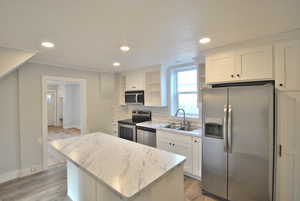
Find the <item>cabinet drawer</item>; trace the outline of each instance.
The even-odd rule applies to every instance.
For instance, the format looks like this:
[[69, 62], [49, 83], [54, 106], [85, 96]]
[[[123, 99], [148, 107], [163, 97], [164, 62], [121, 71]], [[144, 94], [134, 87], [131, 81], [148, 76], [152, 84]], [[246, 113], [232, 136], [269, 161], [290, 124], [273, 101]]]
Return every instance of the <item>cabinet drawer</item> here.
[[178, 134], [165, 131], [158, 131], [157, 134], [157, 138], [162, 138], [160, 139], [168, 140], [174, 142], [176, 142], [178, 144], [191, 144], [192, 141], [192, 137], [190, 136], [185, 136], [181, 134]]

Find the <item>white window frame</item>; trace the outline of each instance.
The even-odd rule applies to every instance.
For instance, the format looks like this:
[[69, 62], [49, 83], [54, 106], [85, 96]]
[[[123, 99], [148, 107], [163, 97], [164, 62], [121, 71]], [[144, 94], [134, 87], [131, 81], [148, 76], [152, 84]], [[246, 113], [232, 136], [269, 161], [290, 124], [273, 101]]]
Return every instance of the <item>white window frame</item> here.
[[[170, 110], [171, 116], [175, 116], [175, 114], [178, 108], [179, 96], [179, 94], [196, 94], [197, 98], [197, 101], [199, 101], [198, 98], [198, 92], [199, 94], [198, 85], [198, 70], [199, 70], [196, 65], [188, 65], [190, 66], [179, 67], [172, 69], [170, 75], [171, 76], [170, 83], [170, 103], [171, 107]], [[194, 92], [178, 92], [177, 78], [177, 74], [180, 72], [187, 71], [189, 70], [196, 70], [197, 72], [196, 91]], [[198, 107], [198, 116], [195, 116], [190, 114], [186, 114], [186, 116], [187, 118], [196, 119], [200, 117], [200, 112]], [[183, 115], [181, 113], [177, 116], [179, 117], [182, 117]]]

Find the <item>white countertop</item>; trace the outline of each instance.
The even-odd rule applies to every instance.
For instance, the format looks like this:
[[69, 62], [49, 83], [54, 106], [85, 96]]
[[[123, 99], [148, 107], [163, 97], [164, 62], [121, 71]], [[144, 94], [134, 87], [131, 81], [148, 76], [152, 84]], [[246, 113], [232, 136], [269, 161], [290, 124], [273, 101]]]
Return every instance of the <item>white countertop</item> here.
[[75, 137], [51, 142], [50, 144], [59, 152], [63, 154], [66, 158], [76, 164], [80, 168], [84, 170], [97, 179], [105, 184], [125, 199], [129, 199], [144, 189], [156, 180], [163, 176], [172, 169], [184, 162], [186, 158], [183, 156], [174, 154], [147, 146], [139, 144], [116, 137], [102, 133], [94, 133], [79, 137]]
[[167, 123], [163, 123], [150, 121], [145, 121], [147, 122], [144, 122], [136, 124], [136, 126], [138, 126], [150, 128], [156, 129], [165, 127], [171, 124]]

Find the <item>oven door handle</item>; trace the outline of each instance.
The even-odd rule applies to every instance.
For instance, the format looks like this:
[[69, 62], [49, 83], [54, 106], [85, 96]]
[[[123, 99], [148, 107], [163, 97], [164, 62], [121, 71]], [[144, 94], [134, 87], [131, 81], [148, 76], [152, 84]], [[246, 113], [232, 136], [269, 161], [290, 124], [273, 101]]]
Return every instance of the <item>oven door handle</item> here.
[[118, 125], [121, 127], [132, 128], [136, 128], [135, 127], [134, 125], [120, 124]]

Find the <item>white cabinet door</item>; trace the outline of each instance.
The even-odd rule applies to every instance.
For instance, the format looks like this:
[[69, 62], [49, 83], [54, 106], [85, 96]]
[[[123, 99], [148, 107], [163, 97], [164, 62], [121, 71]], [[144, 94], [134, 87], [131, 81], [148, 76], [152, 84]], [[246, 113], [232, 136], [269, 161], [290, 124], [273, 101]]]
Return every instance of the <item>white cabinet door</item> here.
[[236, 70], [235, 75], [238, 79], [239, 80], [245, 81], [266, 80], [272, 80], [273, 78], [273, 57], [272, 52], [273, 54], [272, 46], [264, 46], [262, 47], [243, 49], [236, 52]]
[[215, 83], [230, 82], [234, 80], [235, 70], [235, 57], [233, 52], [227, 52], [229, 53], [224, 53], [212, 55], [206, 57], [206, 83], [211, 84]]
[[192, 174], [193, 174], [193, 156], [191, 144], [188, 144], [182, 143], [179, 141], [175, 141], [173, 145], [173, 152], [175, 153], [186, 157], [186, 159], [184, 167], [184, 171], [189, 173]]
[[212, 55], [206, 56], [206, 83], [209, 84], [224, 83], [249, 81], [270, 80], [274, 80], [273, 71], [273, 50], [272, 46], [261, 46], [263, 47], [247, 48], [239, 49]]
[[201, 138], [197, 137], [193, 137], [193, 175], [198, 176], [200, 178], [201, 178], [202, 156], [202, 143]]
[[192, 146], [192, 137], [190, 136], [185, 136], [171, 132], [167, 132], [158, 130], [157, 133], [157, 147], [160, 149], [175, 153], [186, 157], [186, 161], [184, 167], [185, 172], [187, 172], [191, 174], [193, 174], [193, 158], [192, 153], [193, 155]]
[[276, 80], [276, 87], [280, 89], [281, 90], [300, 90], [300, 77], [299, 79], [300, 71], [300, 41], [288, 41], [290, 42], [281, 43], [276, 45], [275, 48], [275, 58]]
[[170, 152], [173, 152], [173, 149], [171, 149], [171, 141], [169, 139], [162, 136], [164, 134], [159, 134], [159, 131], [157, 131], [157, 148]]
[[126, 75], [126, 91], [144, 90], [145, 88], [145, 74], [146, 73], [137, 71], [135, 72], [128, 72]]
[[277, 185], [277, 201], [300, 201], [300, 193], [299, 189], [300, 183], [300, 92], [279, 92], [278, 95], [278, 119], [277, 119], [278, 142], [282, 147], [281, 151], [282, 155], [278, 158]]

